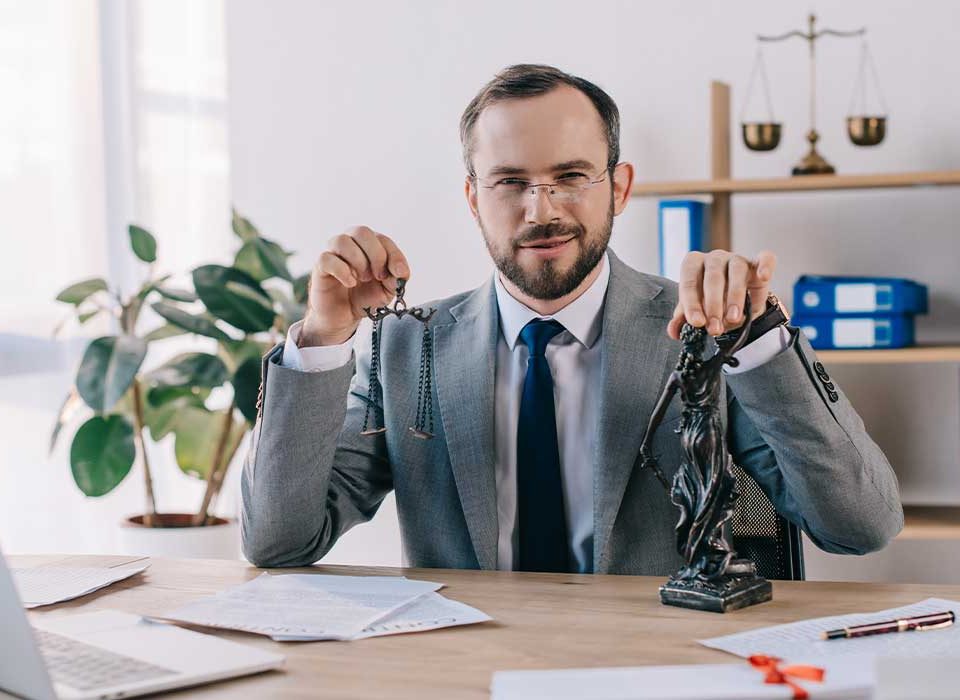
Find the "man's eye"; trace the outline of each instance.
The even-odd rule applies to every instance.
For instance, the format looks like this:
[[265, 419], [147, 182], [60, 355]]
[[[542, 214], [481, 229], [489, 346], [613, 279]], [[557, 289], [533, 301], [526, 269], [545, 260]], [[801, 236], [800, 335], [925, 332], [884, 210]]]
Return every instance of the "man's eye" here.
[[559, 180], [566, 179], [570, 180], [571, 179], [575, 180], [578, 179], [586, 179], [587, 177], [584, 173], [576, 172], [568, 172], [570, 173], [565, 173], [558, 178]]
[[523, 180], [515, 178], [507, 178], [499, 180], [496, 184], [498, 185], [513, 186], [525, 186], [527, 183]]

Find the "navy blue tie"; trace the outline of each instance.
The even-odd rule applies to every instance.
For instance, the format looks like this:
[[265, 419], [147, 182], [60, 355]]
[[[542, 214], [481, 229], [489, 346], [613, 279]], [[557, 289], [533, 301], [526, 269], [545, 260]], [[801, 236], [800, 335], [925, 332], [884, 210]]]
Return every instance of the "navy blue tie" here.
[[520, 337], [529, 350], [529, 358], [523, 389], [517, 433], [517, 495], [519, 547], [518, 571], [569, 572], [567, 527], [565, 516], [554, 402], [554, 385], [545, 351], [548, 342], [565, 328], [560, 323], [550, 320], [534, 319], [521, 330]]

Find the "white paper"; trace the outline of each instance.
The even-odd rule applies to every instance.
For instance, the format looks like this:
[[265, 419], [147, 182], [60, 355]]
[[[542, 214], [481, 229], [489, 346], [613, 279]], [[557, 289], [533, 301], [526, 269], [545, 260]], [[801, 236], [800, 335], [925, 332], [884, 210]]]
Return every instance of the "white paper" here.
[[159, 618], [219, 628], [234, 629], [266, 635], [281, 640], [299, 640], [350, 639], [422, 595], [436, 591], [443, 585], [435, 582], [409, 580], [404, 577], [346, 576], [311, 574], [272, 575], [265, 573], [254, 580], [188, 604]]
[[874, 612], [817, 618], [698, 641], [703, 645], [745, 657], [754, 654], [764, 654], [822, 665], [822, 661], [841, 656], [861, 657], [869, 662], [880, 656], [956, 656], [960, 647], [960, 623], [943, 629], [918, 632], [889, 633], [849, 639], [824, 640], [819, 637], [821, 632], [850, 626], [888, 621], [895, 619], [951, 610], [960, 618], [960, 602], [934, 598], [930, 598], [915, 604]]
[[907, 698], [921, 698], [925, 700], [957, 700], [957, 669], [960, 665], [960, 649], [957, 656], [925, 658], [917, 657], [880, 657], [876, 660], [875, 671], [875, 684], [873, 700], [903, 700]]
[[450, 600], [437, 593], [428, 593], [374, 625], [370, 626], [354, 637], [355, 639], [423, 631], [447, 627], [472, 624], [492, 620], [490, 616], [476, 609], [454, 600]]
[[[754, 700], [792, 697], [792, 690], [786, 685], [764, 683], [764, 675], [746, 663], [738, 664], [723, 664], [522, 671], [501, 671], [494, 673], [491, 685], [491, 700], [571, 700], [585, 698], [596, 700]], [[826, 671], [822, 682], [800, 680], [796, 682], [808, 691], [810, 697], [855, 700], [869, 700], [873, 681], [870, 665], [837, 666], [821, 665]]]
[[44, 566], [11, 569], [16, 586], [25, 609], [54, 604], [82, 596], [139, 573], [149, 567], [149, 561], [139, 561], [133, 564], [110, 567], [80, 567]]

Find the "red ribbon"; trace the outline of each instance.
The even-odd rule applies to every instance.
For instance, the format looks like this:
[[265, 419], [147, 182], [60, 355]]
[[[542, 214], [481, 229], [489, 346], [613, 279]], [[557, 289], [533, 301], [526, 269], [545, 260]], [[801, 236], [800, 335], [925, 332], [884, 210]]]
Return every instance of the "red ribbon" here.
[[792, 681], [789, 677], [791, 677], [818, 682], [822, 682], [825, 673], [823, 668], [807, 665], [795, 665], [780, 667], [781, 658], [765, 655], [751, 655], [748, 660], [751, 665], [759, 671], [765, 674], [764, 682], [770, 684], [784, 684], [792, 688], [794, 700], [806, 700], [809, 696], [805, 688]]

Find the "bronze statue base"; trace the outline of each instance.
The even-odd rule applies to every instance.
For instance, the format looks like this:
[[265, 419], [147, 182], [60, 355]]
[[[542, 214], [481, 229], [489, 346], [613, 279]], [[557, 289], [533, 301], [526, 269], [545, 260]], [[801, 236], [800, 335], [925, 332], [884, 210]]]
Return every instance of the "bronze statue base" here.
[[810, 146], [810, 150], [807, 154], [792, 170], [792, 175], [796, 176], [801, 175], [834, 174], [835, 170], [817, 151], [815, 145], [819, 137], [818, 133], [812, 129], [807, 136]]
[[772, 600], [772, 584], [768, 580], [756, 575], [754, 562], [746, 560], [732, 561], [727, 574], [716, 581], [708, 582], [672, 577], [659, 589], [662, 604], [721, 613]]

